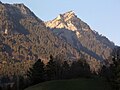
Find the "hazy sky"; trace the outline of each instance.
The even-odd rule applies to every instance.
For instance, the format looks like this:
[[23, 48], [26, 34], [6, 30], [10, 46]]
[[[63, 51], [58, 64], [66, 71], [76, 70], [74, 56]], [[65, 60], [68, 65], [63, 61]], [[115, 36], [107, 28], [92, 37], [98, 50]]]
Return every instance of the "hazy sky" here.
[[120, 45], [120, 11], [120, 0], [1, 0], [2, 2], [7, 3], [23, 3], [28, 7], [41, 19], [45, 21], [54, 19], [58, 14], [66, 12], [72, 10], [75, 12], [78, 17], [90, 25], [90, 27], [94, 30], [107, 37], [116, 44], [119, 45]]

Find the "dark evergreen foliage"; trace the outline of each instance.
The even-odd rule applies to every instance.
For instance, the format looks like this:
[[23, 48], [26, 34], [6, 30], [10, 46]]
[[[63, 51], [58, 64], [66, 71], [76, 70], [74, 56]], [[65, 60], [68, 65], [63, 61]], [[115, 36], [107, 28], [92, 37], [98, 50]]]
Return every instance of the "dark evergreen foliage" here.
[[66, 62], [68, 61], [64, 61], [62, 65], [62, 79], [69, 79], [70, 77], [70, 73], [69, 75], [70, 71], [70, 65]]
[[111, 55], [113, 56], [111, 58], [113, 62], [112, 65], [111, 63], [109, 67], [105, 66], [102, 67], [100, 74], [101, 76], [107, 79], [107, 81], [108, 81], [112, 84], [113, 88], [113, 90], [120, 90], [120, 47], [116, 47], [113, 51]]
[[61, 67], [59, 63], [57, 63], [57, 60], [56, 62], [51, 54], [50, 59], [46, 66], [46, 72], [47, 78], [48, 80], [52, 80], [59, 79], [59, 76]]
[[70, 72], [71, 76], [75, 78], [78, 77], [90, 77], [91, 75], [90, 67], [89, 66], [84, 59], [80, 59], [82, 60], [78, 60], [77, 62], [73, 62], [70, 68]]
[[42, 59], [38, 59], [37, 63], [36, 61], [35, 64], [31, 67], [33, 68], [30, 68], [27, 75], [32, 84], [36, 84], [44, 81], [45, 80], [44, 76], [45, 72], [44, 67], [44, 63], [40, 60]]
[[111, 82], [113, 83], [114, 87], [116, 90], [120, 90], [120, 47], [116, 47], [113, 51], [112, 55], [113, 53], [112, 61], [113, 59], [113, 63], [110, 68], [112, 72]]
[[49, 62], [45, 65], [44, 64], [40, 59], [34, 64], [32, 68], [30, 68], [27, 75], [31, 83], [34, 84], [40, 83], [44, 81], [64, 79], [69, 79], [83, 77], [90, 77], [91, 75], [90, 67], [89, 66], [85, 61], [84, 59], [80, 60], [76, 61], [78, 62], [73, 62], [72, 65], [71, 65], [67, 63], [69, 62], [65, 61], [62, 63], [57, 62], [57, 59], [56, 61], [54, 57], [53, 59], [53, 57], [51, 54]]

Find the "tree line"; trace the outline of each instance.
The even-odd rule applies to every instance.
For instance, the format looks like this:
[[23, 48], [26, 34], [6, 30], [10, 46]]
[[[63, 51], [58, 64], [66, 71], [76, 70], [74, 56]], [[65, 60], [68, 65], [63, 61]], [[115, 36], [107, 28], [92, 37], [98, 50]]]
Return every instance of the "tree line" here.
[[[50, 58], [48, 63], [46, 64], [44, 64], [43, 60], [39, 59], [37, 60], [27, 72], [28, 73], [24, 76], [18, 75], [14, 75], [11, 80], [7, 75], [2, 77], [1, 78], [1, 82], [3, 85], [0, 89], [1, 90], [24, 90], [25, 88], [30, 86], [33, 85], [47, 81], [56, 80], [70, 79], [75, 78], [83, 77], [88, 78], [90, 77], [92, 73], [91, 74], [90, 68], [86, 61], [84, 60], [86, 59], [80, 59], [71, 63], [67, 61], [57, 60], [59, 58], [55, 58], [51, 55], [50, 54]], [[12, 82], [13, 82], [15, 83], [12, 84]], [[9, 82], [11, 83], [7, 83], [8, 82]], [[9, 85], [6, 85], [7, 84]]]
[[23, 90], [28, 87], [33, 85], [47, 81], [56, 80], [72, 79], [75, 78], [103, 78], [108, 82], [109, 82], [112, 87], [112, 90], [120, 90], [120, 47], [116, 47], [113, 51], [110, 58], [112, 61], [112, 63], [107, 65], [104, 65], [102, 66], [100, 71], [96, 74], [92, 72], [91, 71], [89, 66], [85, 59], [81, 59], [74, 61], [71, 63], [67, 61], [58, 60], [51, 55], [49, 60], [48, 63], [44, 64], [43, 60], [39, 59], [37, 60], [27, 72], [27, 73], [24, 78], [24, 76], [16, 75], [11, 79], [7, 76], [2, 77], [0, 81], [5, 84], [9, 81], [13, 80], [14, 82], [14, 84], [10, 83], [7, 83], [8, 84], [7, 87], [3, 85], [4, 86], [0, 88], [0, 90]]
[[50, 58], [49, 62], [45, 65], [42, 61], [41, 59], [38, 59], [35, 63], [29, 70], [27, 74], [30, 85], [34, 85], [45, 81], [56, 80], [68, 79], [82, 77], [90, 77], [91, 73], [89, 65], [88, 65], [84, 59], [79, 60], [74, 62], [71, 64], [70, 64], [66, 61], [65, 61], [61, 63], [54, 59], [53, 56], [50, 56]]

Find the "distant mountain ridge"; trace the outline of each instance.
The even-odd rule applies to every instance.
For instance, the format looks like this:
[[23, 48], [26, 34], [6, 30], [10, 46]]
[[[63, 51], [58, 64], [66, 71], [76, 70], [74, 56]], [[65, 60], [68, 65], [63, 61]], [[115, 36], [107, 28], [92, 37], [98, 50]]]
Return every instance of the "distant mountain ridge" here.
[[[74, 47], [85, 55], [85, 54], [89, 55], [98, 60], [102, 60], [102, 61], [109, 58], [110, 54], [111, 53], [113, 48], [115, 47], [114, 43], [109, 40], [109, 39], [104, 36], [99, 35], [98, 32], [92, 30], [88, 24], [84, 22], [76, 16], [74, 12], [72, 11], [68, 11], [70, 12], [67, 12], [63, 14], [57, 15], [59, 16], [52, 20], [51, 21], [45, 22], [46, 26], [56, 35], [63, 39], [68, 43], [69, 43]], [[88, 58], [86, 59], [91, 59], [89, 58]]]

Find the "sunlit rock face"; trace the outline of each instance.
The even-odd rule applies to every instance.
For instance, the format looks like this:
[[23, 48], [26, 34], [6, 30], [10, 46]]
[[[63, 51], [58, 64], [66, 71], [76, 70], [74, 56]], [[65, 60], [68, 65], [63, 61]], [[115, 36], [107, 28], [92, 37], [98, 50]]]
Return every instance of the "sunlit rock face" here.
[[70, 44], [75, 48], [81, 52], [86, 56], [89, 61], [90, 59], [94, 61], [95, 59], [98, 60], [103, 61], [109, 58], [110, 54], [111, 53], [113, 48], [114, 48], [114, 43], [113, 43], [104, 36], [97, 34], [99, 33], [95, 31], [90, 28], [90, 26], [79, 18], [77, 16], [73, 11], [68, 11], [70, 12], [67, 12], [63, 14], [57, 15], [59, 16], [54, 19], [50, 21], [45, 22], [46, 26], [56, 35], [64, 40]]

